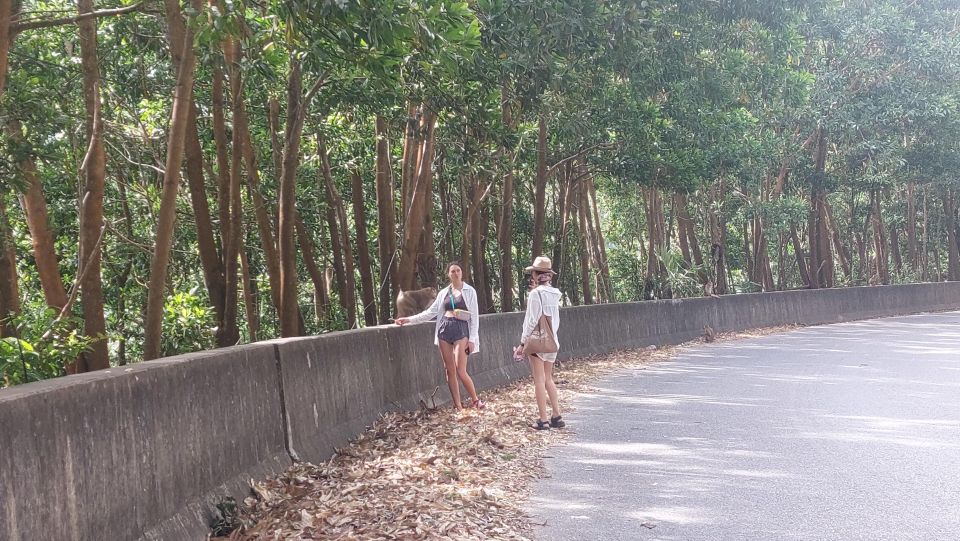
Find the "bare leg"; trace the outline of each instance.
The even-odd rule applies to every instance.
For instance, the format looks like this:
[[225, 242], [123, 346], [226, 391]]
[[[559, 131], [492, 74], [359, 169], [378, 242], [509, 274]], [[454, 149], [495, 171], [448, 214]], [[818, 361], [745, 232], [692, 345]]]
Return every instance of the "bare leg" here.
[[545, 389], [551, 405], [554, 417], [558, 417], [561, 416], [561, 411], [559, 403], [558, 392], [553, 377], [553, 373], [554, 363], [543, 361], [544, 371]]
[[462, 409], [459, 390], [459, 384], [457, 380], [457, 365], [454, 346], [442, 340], [439, 340], [439, 347], [446, 374], [446, 378], [451, 396], [452, 401], [456, 409]]
[[544, 371], [544, 364], [547, 364], [537, 356], [531, 355], [528, 357], [534, 382], [536, 402], [538, 407], [539, 419], [545, 422], [549, 422], [549, 417], [547, 414], [547, 399], [544, 381], [545, 376]]
[[475, 405], [479, 399], [473, 382], [467, 371], [468, 356], [465, 350], [468, 343], [468, 339], [463, 339], [456, 342], [453, 349], [456, 360], [457, 374]]

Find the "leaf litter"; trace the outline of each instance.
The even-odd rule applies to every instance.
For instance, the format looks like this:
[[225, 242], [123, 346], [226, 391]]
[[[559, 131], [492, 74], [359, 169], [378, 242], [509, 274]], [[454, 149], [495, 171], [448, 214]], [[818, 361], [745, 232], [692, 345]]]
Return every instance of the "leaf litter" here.
[[[524, 509], [534, 479], [547, 475], [543, 465], [544, 450], [572, 438], [574, 429], [536, 431], [527, 426], [537, 417], [533, 389], [528, 377], [482, 394], [487, 406], [484, 410], [423, 409], [415, 412], [384, 413], [376, 423], [323, 464], [297, 463], [278, 477], [251, 483], [251, 494], [239, 507], [238, 527], [228, 534], [211, 540], [250, 541], [327, 539], [338, 540], [487, 539], [530, 540], [535, 525]], [[554, 375], [566, 412], [576, 394], [591, 392], [590, 383], [612, 371], [667, 360], [681, 350], [682, 346], [625, 350], [564, 361]], [[715, 336], [716, 342], [781, 332], [795, 327], [776, 327]]]

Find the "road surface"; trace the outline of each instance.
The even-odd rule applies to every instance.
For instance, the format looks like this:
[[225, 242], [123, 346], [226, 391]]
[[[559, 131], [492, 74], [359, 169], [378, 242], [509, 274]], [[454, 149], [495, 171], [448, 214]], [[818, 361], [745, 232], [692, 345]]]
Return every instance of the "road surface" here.
[[528, 509], [538, 522], [537, 537], [544, 540], [915, 540], [960, 539], [960, 311], [874, 320], [805, 328], [782, 334], [688, 348], [672, 360], [611, 375], [596, 385], [597, 391], [577, 399], [576, 412], [565, 416], [574, 441], [548, 451], [547, 476], [536, 484]]

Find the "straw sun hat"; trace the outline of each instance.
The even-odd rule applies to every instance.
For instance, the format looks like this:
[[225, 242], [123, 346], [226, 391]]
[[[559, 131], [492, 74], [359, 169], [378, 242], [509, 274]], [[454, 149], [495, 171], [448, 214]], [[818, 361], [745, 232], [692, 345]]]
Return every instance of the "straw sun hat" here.
[[529, 273], [534, 271], [544, 273], [549, 273], [553, 275], [558, 274], [552, 270], [552, 263], [549, 257], [543, 256], [539, 256], [534, 259], [533, 264], [524, 270]]

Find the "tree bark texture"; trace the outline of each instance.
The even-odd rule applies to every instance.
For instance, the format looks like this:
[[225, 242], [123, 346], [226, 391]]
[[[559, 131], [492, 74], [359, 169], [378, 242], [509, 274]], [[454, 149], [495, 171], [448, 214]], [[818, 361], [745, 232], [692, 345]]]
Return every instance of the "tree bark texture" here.
[[[79, 27], [88, 146], [81, 170], [84, 181], [80, 221], [80, 267], [81, 279], [80, 286], [85, 335], [96, 339], [89, 351], [83, 354], [76, 365], [77, 372], [92, 371], [109, 367], [101, 272], [101, 250], [100, 241], [104, 227], [103, 206], [106, 160], [103, 139], [103, 124], [101, 114], [100, 80], [95, 19], [86, 19], [78, 23]], [[82, 14], [93, 12], [93, 0], [78, 0], [78, 12]]]
[[364, 321], [366, 326], [373, 326], [377, 324], [377, 316], [375, 291], [372, 268], [367, 239], [366, 212], [364, 205], [363, 186], [362, 178], [358, 170], [352, 170], [351, 174], [352, 182], [352, 202], [357, 243], [358, 261], [361, 280], [361, 297], [363, 305]]
[[380, 262], [380, 323], [385, 323], [390, 319], [393, 302], [397, 292], [398, 276], [398, 266], [397, 262], [395, 201], [387, 122], [379, 114], [376, 118], [376, 190], [378, 213], [378, 250]]
[[[196, 63], [196, 57], [193, 50], [193, 32], [189, 27], [184, 31], [183, 48], [183, 57], [177, 75], [170, 125], [168, 131], [167, 148], [160, 208], [150, 275], [144, 333], [144, 360], [151, 360], [160, 357], [161, 330], [166, 289], [167, 271], [170, 258], [176, 214], [176, 203], [185, 138], [192, 98], [192, 92]], [[178, 5], [176, 11], [167, 17], [180, 17]]]

